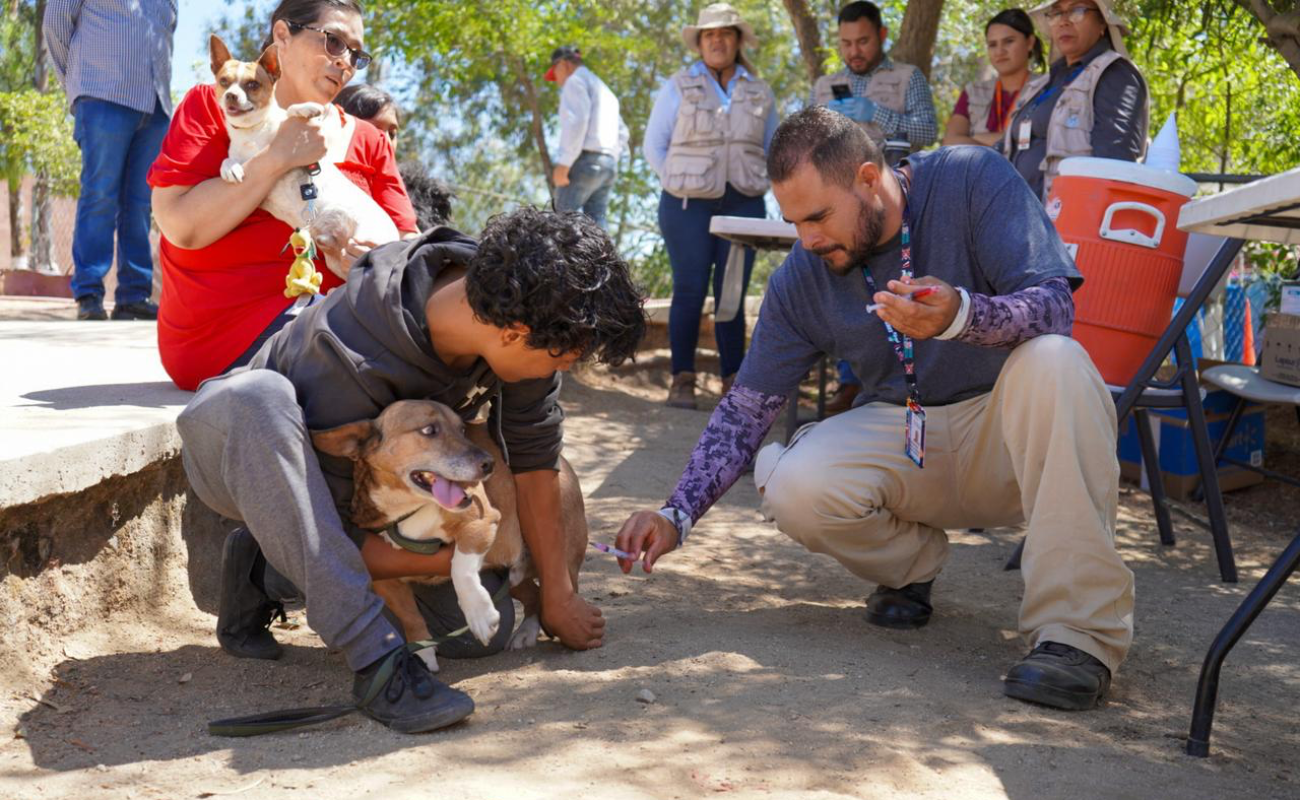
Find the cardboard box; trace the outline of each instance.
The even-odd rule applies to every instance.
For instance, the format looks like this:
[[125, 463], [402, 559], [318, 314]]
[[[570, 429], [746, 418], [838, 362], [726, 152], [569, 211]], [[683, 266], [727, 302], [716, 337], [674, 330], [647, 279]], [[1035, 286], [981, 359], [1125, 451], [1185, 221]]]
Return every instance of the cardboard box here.
[[1284, 314], [1295, 315], [1300, 315], [1300, 283], [1294, 283], [1288, 282], [1281, 286], [1280, 306], [1279, 311]]
[[1260, 359], [1260, 375], [1269, 380], [1294, 386], [1300, 386], [1300, 315], [1275, 313], [1269, 316], [1265, 330], [1265, 343]]
[[[1186, 415], [1182, 409], [1152, 409], [1150, 415], [1163, 483], [1170, 498], [1186, 501], [1200, 482], [1199, 469]], [[1262, 466], [1265, 443], [1264, 410], [1263, 405], [1249, 404], [1243, 414], [1224, 455], [1257, 466]], [[1130, 416], [1126, 421], [1118, 446], [1122, 477], [1147, 488], [1144, 471], [1140, 468], [1141, 453], [1134, 416]], [[1205, 402], [1210, 442], [1212, 448], [1225, 431], [1231, 408], [1236, 402], [1236, 397], [1222, 390], [1208, 391]], [[1259, 484], [1265, 479], [1261, 474], [1230, 464], [1219, 464], [1218, 474], [1221, 490], [1225, 492]]]

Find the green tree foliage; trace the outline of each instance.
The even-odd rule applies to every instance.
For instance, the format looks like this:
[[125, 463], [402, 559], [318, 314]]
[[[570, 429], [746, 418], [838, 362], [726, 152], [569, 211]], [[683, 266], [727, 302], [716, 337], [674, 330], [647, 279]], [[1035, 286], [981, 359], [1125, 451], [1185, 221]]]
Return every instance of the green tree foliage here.
[[[494, 0], [374, 0], [366, 5], [367, 46], [384, 63], [383, 86], [398, 97], [406, 113], [401, 155], [420, 158], [436, 173], [461, 189], [455, 222], [476, 231], [489, 215], [518, 202], [549, 203], [549, 152], [555, 143], [558, 88], [541, 80], [554, 46], [573, 43], [582, 48], [586, 62], [618, 94], [631, 135], [631, 159], [624, 159], [610, 214], [612, 234], [657, 291], [667, 289], [666, 264], [656, 222], [658, 181], [639, 152], [653, 100], [665, 79], [695, 58], [680, 41], [680, 29], [693, 21], [704, 0]], [[1153, 132], [1176, 109], [1184, 152], [1183, 169], [1198, 172], [1275, 173], [1300, 164], [1300, 83], [1275, 45], [1277, 21], [1266, 31], [1259, 14], [1232, 0], [1119, 0], [1118, 7], [1132, 24], [1128, 48], [1150, 84]], [[964, 84], [988, 74], [983, 37], [984, 22], [1011, 4], [1001, 0], [945, 0], [935, 43], [930, 75], [941, 129]], [[801, 52], [786, 0], [732, 0], [759, 35], [760, 47], [749, 55], [774, 90], [783, 116], [803, 106], [809, 93], [809, 65]], [[228, 0], [235, 12], [223, 29], [234, 46], [254, 51], [265, 31], [271, 3]], [[823, 69], [838, 70], [836, 17], [840, 0], [808, 0], [799, 4], [819, 20]], [[907, 4], [904, 0], [879, 2], [892, 39], [899, 38]], [[1296, 4], [1272, 3], [1278, 12]]]
[[77, 195], [80, 169], [80, 153], [73, 138], [71, 122], [66, 112], [66, 99], [61, 91], [45, 93], [30, 89], [11, 92], [0, 92], [0, 168], [9, 182], [18, 183], [24, 174], [44, 174], [50, 181], [54, 194], [73, 196]]

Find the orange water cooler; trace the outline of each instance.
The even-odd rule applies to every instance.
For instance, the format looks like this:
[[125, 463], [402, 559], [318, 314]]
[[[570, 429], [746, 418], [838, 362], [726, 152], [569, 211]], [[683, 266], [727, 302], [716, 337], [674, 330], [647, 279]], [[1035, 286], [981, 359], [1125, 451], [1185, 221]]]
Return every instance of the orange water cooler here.
[[1176, 227], [1180, 209], [1197, 190], [1195, 182], [1179, 174], [1120, 160], [1085, 157], [1064, 159], [1047, 201], [1047, 211], [1086, 282], [1074, 296], [1076, 308], [1073, 335], [1091, 356], [1107, 384], [1127, 385], [1170, 322], [1182, 271], [1187, 235]]

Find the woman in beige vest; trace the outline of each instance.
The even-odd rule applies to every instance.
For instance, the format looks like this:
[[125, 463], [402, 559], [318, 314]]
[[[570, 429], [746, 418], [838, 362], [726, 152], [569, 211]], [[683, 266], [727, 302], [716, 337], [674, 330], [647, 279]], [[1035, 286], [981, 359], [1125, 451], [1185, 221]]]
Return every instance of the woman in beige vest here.
[[1034, 9], [1030, 15], [1050, 32], [1052, 47], [1050, 73], [1030, 81], [1019, 95], [1004, 140], [1003, 151], [1034, 190], [1046, 201], [1061, 161], [1072, 156], [1090, 156], [1135, 161], [1145, 153], [1148, 125], [1148, 88], [1139, 71], [1129, 59], [1123, 38], [1125, 27], [1108, 0], [1057, 0]]
[[[672, 76], [659, 92], [647, 124], [643, 152], [663, 184], [658, 217], [672, 271], [673, 289], [669, 325], [673, 380], [667, 403], [675, 407], [695, 408], [695, 354], [702, 311], [711, 276], [715, 303], [720, 297], [731, 245], [708, 232], [714, 215], [763, 217], [767, 214], [763, 197], [769, 187], [765, 152], [777, 125], [774, 96], [768, 85], [757, 77], [742, 48], [758, 44], [752, 29], [729, 4], [715, 3], [700, 11], [698, 24], [682, 29], [683, 41], [702, 58]], [[744, 302], [734, 319], [714, 325], [724, 393], [741, 365], [745, 346]], [[742, 262], [746, 288], [754, 258], [751, 250]]]
[[948, 121], [942, 145], [975, 145], [998, 146], [1011, 117], [1011, 111], [1021, 89], [1031, 77], [1031, 66], [1040, 69], [1046, 64], [1042, 46], [1036, 34], [1033, 23], [1028, 14], [1021, 9], [1008, 9], [1000, 12], [985, 25], [985, 36], [990, 62], [998, 77], [968, 84], [964, 89]]

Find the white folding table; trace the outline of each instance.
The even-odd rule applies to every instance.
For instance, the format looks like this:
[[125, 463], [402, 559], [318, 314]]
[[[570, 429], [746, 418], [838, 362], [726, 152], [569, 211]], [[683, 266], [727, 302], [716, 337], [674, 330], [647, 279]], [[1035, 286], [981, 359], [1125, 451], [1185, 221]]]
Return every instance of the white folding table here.
[[715, 305], [715, 323], [725, 323], [734, 319], [744, 300], [744, 259], [751, 252], [759, 250], [788, 251], [797, 240], [797, 234], [793, 225], [783, 220], [760, 218], [728, 216], [714, 216], [710, 223], [710, 233], [739, 246], [731, 247], [727, 261], [724, 267], [723, 290]]
[[[1185, 231], [1223, 236], [1238, 240], [1254, 240], [1300, 245], [1300, 168], [1248, 183], [1219, 194], [1188, 202], [1180, 213], [1179, 228]], [[1193, 756], [1207, 756], [1222, 664], [1229, 652], [1300, 564], [1300, 537], [1299, 533], [1286, 547], [1261, 580], [1251, 591], [1216, 637], [1207, 655], [1200, 674], [1186, 751]], [[1269, 401], [1295, 402], [1300, 391], [1261, 378], [1256, 369], [1237, 366], [1208, 368], [1202, 375], [1205, 380], [1232, 392], [1241, 399], [1214, 455], [1220, 456], [1247, 398]]]

